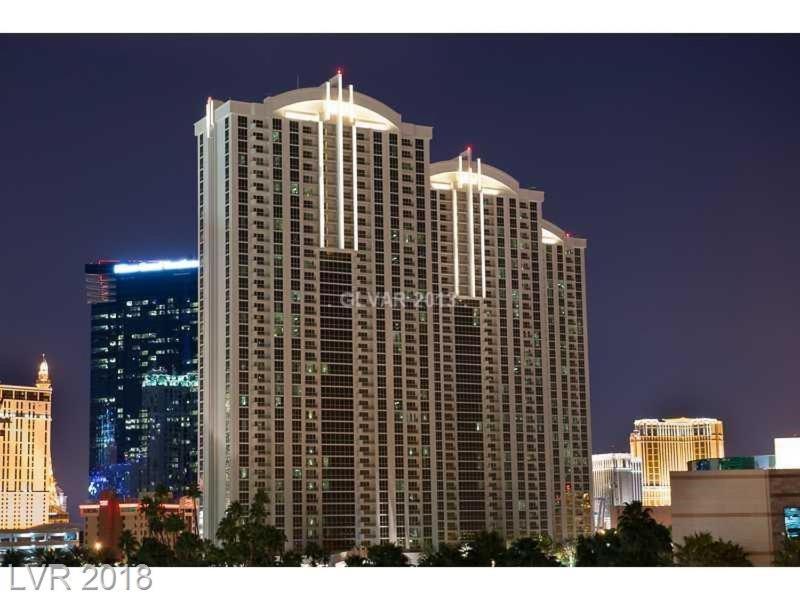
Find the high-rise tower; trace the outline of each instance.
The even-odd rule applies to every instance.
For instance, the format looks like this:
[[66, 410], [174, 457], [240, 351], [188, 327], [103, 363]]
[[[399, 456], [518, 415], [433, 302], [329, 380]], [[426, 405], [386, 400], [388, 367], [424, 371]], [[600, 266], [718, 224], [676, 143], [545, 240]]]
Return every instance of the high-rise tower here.
[[[153, 419], [165, 415], [158, 401], [171, 397], [169, 391], [162, 394], [150, 384], [159, 380], [148, 375], [165, 374], [178, 377], [173, 381], [185, 381], [187, 376], [196, 377], [197, 350], [197, 260], [182, 259], [132, 262], [102, 261], [86, 265], [87, 300], [91, 306], [90, 454], [89, 493], [94, 499], [106, 488], [123, 497], [137, 497], [141, 491], [153, 488], [148, 477], [153, 471], [147, 464], [147, 455], [153, 431]], [[187, 436], [169, 447], [179, 447], [196, 456], [196, 426], [182, 429]], [[158, 456], [162, 464], [186, 464], [182, 456]], [[188, 393], [187, 401], [196, 405], [195, 388], [187, 387], [178, 391], [182, 394]], [[174, 473], [170, 481], [157, 482], [166, 485], [182, 480], [186, 474]], [[150, 399], [149, 404], [142, 401], [147, 393]], [[184, 489], [172, 489], [175, 494], [183, 493]]]
[[293, 90], [256, 103], [208, 100], [205, 118], [196, 123], [199, 209], [199, 333], [200, 465], [205, 534], [212, 536], [230, 501], [251, 502], [257, 489], [267, 492], [270, 518], [296, 547], [315, 540], [333, 551], [388, 540], [410, 548], [455, 541], [482, 529], [498, 529], [509, 537], [545, 533], [566, 539], [591, 530], [591, 477], [584, 240], [573, 237], [542, 218], [543, 192], [521, 188], [514, 178], [465, 152], [451, 161], [430, 163], [431, 128], [404, 122], [399, 113], [347, 85], [339, 74], [319, 87]]

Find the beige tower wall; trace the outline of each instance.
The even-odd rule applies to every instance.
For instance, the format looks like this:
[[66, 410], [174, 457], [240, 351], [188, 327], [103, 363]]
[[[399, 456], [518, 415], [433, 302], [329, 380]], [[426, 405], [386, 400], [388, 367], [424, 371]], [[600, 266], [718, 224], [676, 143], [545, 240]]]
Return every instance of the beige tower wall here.
[[48, 523], [51, 499], [56, 497], [55, 482], [52, 477], [51, 448], [51, 391], [45, 362], [36, 387], [0, 385], [0, 529], [25, 529]]
[[751, 561], [756, 565], [769, 565], [772, 560], [774, 549], [771, 527], [771, 517], [769, 487], [769, 471], [745, 470], [733, 471], [674, 472], [671, 476], [672, 486], [672, 523], [673, 541], [681, 545], [685, 537], [694, 533], [709, 532], [714, 536], [740, 544], [748, 554]]

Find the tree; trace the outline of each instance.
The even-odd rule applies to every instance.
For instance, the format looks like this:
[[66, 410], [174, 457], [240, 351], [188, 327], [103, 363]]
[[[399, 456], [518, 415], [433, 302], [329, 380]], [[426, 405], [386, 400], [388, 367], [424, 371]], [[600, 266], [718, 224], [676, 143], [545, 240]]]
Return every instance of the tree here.
[[408, 559], [405, 555], [402, 548], [389, 542], [367, 547], [367, 558], [359, 554], [352, 554], [346, 557], [345, 564], [349, 567], [403, 567], [408, 566]]
[[388, 542], [368, 547], [367, 554], [369, 566], [382, 567], [403, 567], [408, 566], [408, 559], [404, 553], [402, 548], [394, 544]]
[[553, 567], [560, 566], [560, 562], [552, 556], [544, 552], [539, 540], [528, 537], [519, 539], [514, 541], [505, 553], [499, 566], [522, 567]]
[[436, 551], [429, 551], [424, 553], [419, 562], [419, 567], [453, 567], [468, 566], [462, 548], [461, 544], [451, 544], [441, 543]]
[[141, 497], [138, 508], [139, 512], [143, 514], [147, 520], [148, 526], [149, 536], [160, 540], [163, 530], [162, 512], [158, 503], [153, 496], [147, 495]]
[[173, 566], [175, 561], [175, 556], [173, 550], [166, 544], [153, 537], [145, 537], [142, 541], [140, 546], [136, 555], [136, 562], [150, 566]]
[[78, 565], [98, 565], [103, 564], [103, 554], [87, 546], [78, 546], [72, 548], [70, 552], [72, 556], [71, 560], [76, 561]]
[[186, 496], [192, 499], [194, 516], [193, 527], [195, 535], [199, 537], [199, 532], [198, 505], [201, 494], [199, 487], [195, 481], [186, 488]]
[[2, 566], [19, 567], [24, 565], [26, 554], [23, 552], [12, 549], [8, 549], [3, 556]]
[[580, 536], [575, 549], [575, 558], [576, 566], [583, 567], [596, 567], [621, 566], [623, 563], [621, 541], [619, 536], [614, 528], [606, 531], [598, 532], [590, 536]]
[[266, 495], [265, 490], [258, 490], [247, 512], [240, 503], [235, 502], [230, 505], [219, 525], [217, 535], [221, 541], [225, 564], [245, 566], [273, 566], [277, 564], [276, 558], [282, 554], [286, 539], [283, 532], [267, 524]]
[[174, 546], [175, 563], [177, 566], [188, 567], [211, 566], [217, 564], [217, 557], [218, 549], [208, 540], [203, 539], [191, 532], [183, 531], [178, 536]]
[[752, 563], [748, 560], [747, 555], [740, 545], [720, 539], [714, 540], [710, 533], [702, 532], [685, 537], [683, 545], [676, 544], [675, 560], [679, 566], [700, 567], [741, 567], [752, 566]]
[[139, 548], [139, 543], [133, 534], [130, 530], [125, 529], [120, 533], [119, 547], [127, 564], [136, 564], [136, 554]]
[[48, 566], [51, 564], [57, 564], [58, 562], [55, 549], [39, 547], [33, 551], [33, 563], [37, 566]]
[[667, 566], [672, 564], [672, 551], [671, 534], [668, 528], [655, 521], [652, 517], [650, 509], [644, 508], [639, 501], [626, 504], [620, 517], [617, 529], [622, 549], [622, 566]]
[[643, 508], [640, 502], [633, 502], [626, 505], [620, 517], [618, 529], [595, 533], [591, 536], [580, 536], [576, 548], [576, 566], [668, 566], [672, 564], [672, 550], [671, 535], [669, 529], [655, 521], [647, 508]]
[[163, 519], [166, 542], [170, 545], [174, 547], [179, 535], [185, 530], [186, 525], [181, 516], [175, 513], [171, 513]]
[[782, 547], [776, 554], [774, 561], [774, 566], [800, 566], [800, 538], [789, 538], [788, 536], [783, 539]]
[[60, 548], [46, 548], [41, 547], [34, 549], [32, 562], [37, 566], [62, 565], [71, 567], [75, 566], [79, 566], [83, 564], [83, 558], [81, 554], [73, 549], [68, 550]]
[[361, 556], [357, 554], [353, 554], [346, 557], [345, 561], [346, 567], [363, 567], [367, 566], [365, 559]]
[[283, 567], [298, 567], [302, 566], [303, 556], [301, 553], [291, 550], [284, 553], [281, 557], [279, 565]]
[[66, 553], [64, 565], [67, 566], [81, 566], [85, 564], [85, 556], [87, 552], [87, 548], [80, 546], [74, 546]]
[[468, 566], [484, 566], [488, 567], [499, 565], [504, 558], [506, 551], [506, 541], [498, 532], [494, 531], [491, 532], [483, 531], [474, 535], [465, 545], [464, 559]]
[[308, 541], [304, 549], [303, 554], [313, 568], [321, 564], [328, 564], [329, 560], [329, 555], [320, 545], [312, 541]]

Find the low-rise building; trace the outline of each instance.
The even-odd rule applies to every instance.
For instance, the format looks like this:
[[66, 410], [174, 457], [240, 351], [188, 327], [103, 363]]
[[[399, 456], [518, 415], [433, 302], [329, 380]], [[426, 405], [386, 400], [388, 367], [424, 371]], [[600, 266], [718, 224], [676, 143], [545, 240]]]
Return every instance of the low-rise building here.
[[776, 440], [776, 455], [697, 460], [689, 463], [687, 472], [671, 472], [672, 500], [672, 537], [675, 544], [682, 544], [686, 537], [695, 533], [708, 532], [712, 535], [741, 545], [754, 565], [762, 566], [770, 565], [786, 537], [800, 537], [800, 469], [773, 468], [777, 465], [791, 464], [791, 457], [785, 453], [793, 450], [794, 444], [782, 444], [783, 440]]
[[[80, 505], [80, 512], [84, 520], [84, 541], [86, 545], [97, 550], [102, 549], [110, 549], [119, 556], [121, 554], [119, 546], [120, 536], [124, 530], [130, 531], [139, 543], [150, 534], [148, 519], [142, 510], [141, 499], [120, 499], [110, 491], [106, 491], [101, 494], [99, 502]], [[195, 501], [188, 497], [182, 497], [173, 502], [162, 504], [165, 515], [177, 514], [185, 521], [187, 531], [195, 531], [196, 511]]]

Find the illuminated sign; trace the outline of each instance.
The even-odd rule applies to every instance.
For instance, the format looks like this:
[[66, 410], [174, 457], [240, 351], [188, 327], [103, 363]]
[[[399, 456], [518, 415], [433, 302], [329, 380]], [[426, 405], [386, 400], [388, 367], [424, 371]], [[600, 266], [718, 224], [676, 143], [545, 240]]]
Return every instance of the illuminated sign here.
[[182, 259], [180, 260], [163, 260], [134, 263], [120, 263], [114, 265], [113, 270], [114, 274], [122, 274], [156, 272], [170, 270], [199, 268], [199, 261], [195, 259]]

